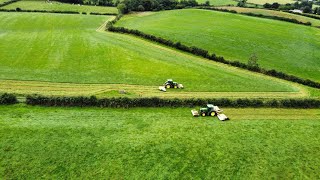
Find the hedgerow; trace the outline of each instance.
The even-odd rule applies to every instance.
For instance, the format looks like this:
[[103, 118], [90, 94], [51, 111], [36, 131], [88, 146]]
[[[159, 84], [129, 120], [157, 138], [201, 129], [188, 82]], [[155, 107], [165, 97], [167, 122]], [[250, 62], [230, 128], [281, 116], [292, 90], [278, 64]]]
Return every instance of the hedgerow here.
[[2, 105], [6, 105], [18, 103], [16, 96], [12, 94], [5, 93], [1, 95], [0, 96], [0, 104]]
[[88, 13], [91, 15], [105, 15], [116, 16], [119, 14], [115, 13], [103, 13], [93, 12]]
[[249, 99], [245, 98], [239, 99], [230, 99], [224, 98], [214, 99], [199, 99], [195, 98], [189, 99], [164, 99], [155, 97], [149, 98], [128, 98], [124, 97], [116, 98], [107, 98], [99, 99], [94, 96], [88, 97], [78, 96], [80, 97], [49, 97], [38, 95], [28, 95], [25, 102], [29, 105], [51, 106], [76, 107], [99, 107], [122, 108], [145, 107], [188, 107], [203, 106], [209, 103], [225, 107], [237, 107], [235, 108], [254, 107], [256, 108], [261, 107], [288, 108], [320, 108], [320, 100], [312, 99], [283, 99], [279, 100], [275, 99], [270, 100], [254, 99]]
[[121, 16], [117, 16], [117, 18], [107, 24], [107, 30], [113, 32], [123, 33], [130, 34], [144, 38], [164, 45], [175, 48], [182, 51], [190, 53], [197, 56], [200, 56], [207, 59], [218, 62], [226, 64], [244, 69], [255, 72], [261, 73], [266, 75], [275, 77], [289, 81], [294, 82], [308, 86], [316, 88], [320, 88], [320, 83], [307, 79], [303, 79], [296, 76], [285, 74], [287, 73], [280, 72], [273, 69], [272, 70], [268, 70], [258, 67], [252, 67], [244, 63], [236, 61], [230, 61], [223, 58], [225, 57], [217, 56], [213, 53], [211, 54], [206, 50], [193, 46], [190, 47], [183, 44], [179, 42], [176, 42], [152, 35], [144, 33], [138, 30], [129, 29], [122, 27], [116, 27], [112, 26], [121, 18]]
[[81, 14], [81, 12], [71, 11], [65, 11], [49, 10], [51, 11], [47, 10], [24, 10], [20, 8], [15, 8], [17, 9], [0, 9], [0, 11], [7, 12], [29, 12], [44, 13], [54, 13], [69, 14]]

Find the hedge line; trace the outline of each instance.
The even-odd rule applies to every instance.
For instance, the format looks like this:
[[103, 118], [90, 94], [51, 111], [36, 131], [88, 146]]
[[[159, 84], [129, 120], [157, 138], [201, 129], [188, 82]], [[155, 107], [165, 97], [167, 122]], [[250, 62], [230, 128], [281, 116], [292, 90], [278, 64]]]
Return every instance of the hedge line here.
[[13, 0], [5, 2], [1, 4], [0, 3], [0, 7], [2, 7], [13, 3], [16, 2], [21, 1], [19, 0]]
[[175, 48], [182, 51], [190, 53], [197, 56], [200, 56], [207, 59], [218, 62], [226, 64], [237, 67], [255, 72], [261, 73], [266, 75], [275, 77], [297, 83], [316, 88], [320, 88], [320, 83], [307, 79], [303, 79], [296, 76], [285, 74], [287, 73], [280, 72], [273, 69], [272, 70], [268, 70], [258, 67], [252, 67], [244, 63], [236, 61], [230, 61], [223, 58], [225, 57], [217, 56], [213, 53], [211, 54], [206, 50], [193, 46], [190, 47], [180, 43], [181, 42], [176, 42], [159, 37], [141, 32], [142, 31], [129, 29], [122, 27], [114, 27], [113, 25], [119, 18], [118, 16], [116, 19], [112, 21], [107, 24], [107, 30], [114, 32], [125, 33], [130, 34], [144, 38], [164, 45]]
[[116, 16], [119, 14], [115, 13], [101, 13], [93, 12], [88, 13], [91, 15], [105, 15]]
[[52, 106], [75, 107], [102, 107], [121, 108], [144, 107], [186, 107], [203, 106], [209, 103], [225, 107], [263, 107], [286, 108], [320, 108], [320, 100], [310, 99], [288, 99], [278, 100], [274, 99], [270, 100], [252, 99], [228, 99], [226, 98], [214, 99], [164, 99], [153, 97], [155, 98], [108, 98], [98, 99], [94, 96], [88, 97], [47, 97], [39, 95], [28, 95], [26, 101], [28, 105]]
[[216, 11], [227, 12], [237, 14], [241, 14], [249, 16], [264, 18], [269, 19], [277, 20], [299, 24], [309, 26], [313, 25], [310, 23], [312, 22], [302, 22], [295, 19], [282, 17], [276, 16], [270, 16], [261, 14], [257, 14], [249, 12], [248, 13], [244, 12], [242, 12], [238, 13], [237, 11], [233, 10], [224, 9], [216, 8], [200, 7], [199, 8], [199, 9], [210, 10]]
[[16, 96], [12, 94], [5, 93], [1, 95], [0, 98], [0, 105], [6, 105], [18, 103]]
[[53, 10], [49, 11], [45, 10], [25, 10], [18, 8], [16, 9], [0, 9], [0, 11], [5, 12], [29, 12], [44, 13], [54, 13], [69, 14], [81, 14], [81, 12], [71, 11], [61, 11]]

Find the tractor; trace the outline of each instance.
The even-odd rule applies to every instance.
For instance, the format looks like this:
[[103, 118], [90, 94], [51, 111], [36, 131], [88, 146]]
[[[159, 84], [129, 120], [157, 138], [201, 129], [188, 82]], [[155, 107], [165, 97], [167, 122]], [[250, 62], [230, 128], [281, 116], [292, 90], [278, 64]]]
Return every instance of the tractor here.
[[178, 84], [178, 83], [173, 81], [172, 79], [168, 79], [164, 84], [164, 87], [167, 88], [181, 88], [182, 90], [183, 86], [182, 84]]
[[217, 106], [215, 106], [212, 104], [207, 104], [207, 107], [202, 108], [201, 107], [199, 112], [196, 110], [191, 110], [192, 114], [194, 117], [198, 117], [200, 114], [202, 117], [209, 116], [217, 116], [219, 120], [223, 121], [225, 120], [229, 120], [229, 118], [225, 115], [220, 113], [223, 111]]

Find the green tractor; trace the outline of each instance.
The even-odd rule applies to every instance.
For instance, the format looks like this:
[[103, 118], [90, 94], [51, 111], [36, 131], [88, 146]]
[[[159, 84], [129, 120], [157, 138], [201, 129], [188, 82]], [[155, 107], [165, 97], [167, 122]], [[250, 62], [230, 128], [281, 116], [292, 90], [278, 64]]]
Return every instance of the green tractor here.
[[223, 121], [225, 120], [229, 120], [229, 118], [225, 115], [221, 113], [223, 111], [217, 106], [212, 105], [214, 104], [207, 104], [207, 107], [202, 108], [201, 107], [199, 112], [196, 110], [191, 110], [191, 112], [194, 117], [198, 117], [199, 115], [203, 117], [208, 116], [217, 116], [219, 120]]
[[164, 84], [164, 87], [167, 88], [181, 88], [182, 90], [183, 86], [183, 85], [173, 81], [172, 79], [168, 79]]

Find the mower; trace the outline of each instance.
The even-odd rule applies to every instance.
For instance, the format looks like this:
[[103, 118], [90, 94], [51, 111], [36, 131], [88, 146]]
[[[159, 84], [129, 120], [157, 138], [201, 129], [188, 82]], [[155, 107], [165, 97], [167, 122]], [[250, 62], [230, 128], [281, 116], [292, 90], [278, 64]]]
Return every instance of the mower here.
[[209, 116], [217, 116], [219, 120], [223, 121], [225, 120], [229, 120], [229, 119], [226, 115], [222, 114], [220, 114], [224, 111], [222, 110], [217, 106], [212, 105], [214, 104], [207, 104], [207, 107], [201, 108], [200, 109], [198, 113], [198, 111], [193, 109], [194, 110], [191, 110], [192, 115], [195, 117], [202, 116], [202, 117]]

